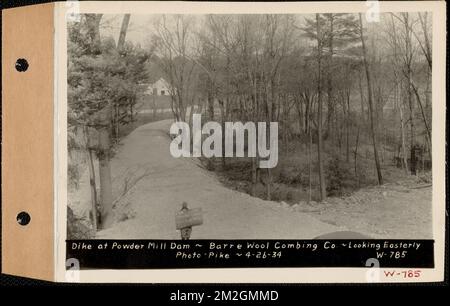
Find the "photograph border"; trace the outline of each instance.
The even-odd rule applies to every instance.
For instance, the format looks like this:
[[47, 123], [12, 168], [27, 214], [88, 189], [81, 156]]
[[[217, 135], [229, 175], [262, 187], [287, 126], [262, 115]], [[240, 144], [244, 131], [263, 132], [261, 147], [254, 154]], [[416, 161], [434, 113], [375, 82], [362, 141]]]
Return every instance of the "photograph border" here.
[[[148, 11], [152, 14], [206, 14], [210, 13], [235, 14], [283, 13], [294, 14], [332, 13], [350, 13], [367, 12], [369, 1], [349, 2], [215, 2], [150, 2], [80, 2], [71, 7], [66, 3], [55, 3], [55, 100], [54, 120], [55, 124], [54, 134], [55, 170], [54, 176], [55, 214], [55, 261], [56, 281], [68, 281], [65, 261], [66, 255], [67, 190], [67, 35], [66, 17], [71, 13], [138, 14]], [[433, 193], [432, 217], [434, 245], [435, 269], [423, 269], [422, 277], [418, 279], [395, 279], [395, 282], [431, 282], [444, 281], [445, 221], [445, 194], [446, 190], [445, 159], [446, 59], [446, 3], [441, 1], [427, 1], [385, 2], [379, 1], [380, 12], [408, 12], [427, 11], [433, 14], [433, 32], [432, 119], [433, 163], [432, 167]], [[195, 269], [112, 270], [87, 270], [77, 271], [77, 277], [72, 281], [81, 282], [123, 282], [194, 283], [368, 283], [367, 275], [374, 271], [369, 268], [222, 268], [206, 269]], [[380, 282], [393, 282], [381, 275]]]

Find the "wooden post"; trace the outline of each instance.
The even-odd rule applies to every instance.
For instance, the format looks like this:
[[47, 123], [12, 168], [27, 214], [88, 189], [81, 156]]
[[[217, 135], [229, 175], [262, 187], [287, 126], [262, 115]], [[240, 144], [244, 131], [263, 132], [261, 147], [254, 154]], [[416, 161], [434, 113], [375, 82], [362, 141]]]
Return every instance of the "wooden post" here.
[[93, 230], [96, 232], [98, 227], [98, 223], [97, 200], [97, 194], [95, 176], [95, 171], [94, 167], [92, 150], [88, 132], [88, 127], [84, 125], [83, 133], [84, 131], [85, 143], [86, 150], [88, 157], [88, 166], [90, 178], [91, 200], [91, 213]]
[[99, 112], [98, 123], [100, 126], [99, 131], [99, 146], [98, 153], [99, 165], [100, 187], [101, 192], [100, 195], [101, 210], [100, 227], [105, 228], [112, 224], [112, 220], [112, 183], [111, 176], [110, 155], [110, 151], [111, 143], [110, 145], [111, 115], [111, 107], [109, 104]]

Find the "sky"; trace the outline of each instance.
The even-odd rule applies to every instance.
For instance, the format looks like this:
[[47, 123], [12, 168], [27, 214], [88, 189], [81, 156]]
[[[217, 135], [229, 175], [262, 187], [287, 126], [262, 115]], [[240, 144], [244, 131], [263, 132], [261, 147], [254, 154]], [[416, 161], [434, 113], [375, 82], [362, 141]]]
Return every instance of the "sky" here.
[[[151, 35], [152, 24], [155, 19], [156, 15], [140, 15], [135, 14], [131, 15], [130, 22], [126, 37], [126, 41], [130, 41], [134, 44], [139, 43], [143, 46], [145, 46], [146, 42], [150, 39]], [[101, 25], [101, 36], [111, 36], [117, 41], [119, 34], [123, 15], [104, 15]]]
[[[162, 15], [152, 14], [131, 14], [129, 27], [126, 36], [126, 40], [135, 44], [139, 43], [143, 48], [149, 44], [153, 29], [154, 22]], [[100, 28], [102, 37], [111, 36], [117, 41], [119, 34], [123, 15], [109, 15], [105, 14], [102, 19]], [[381, 22], [367, 23], [363, 21], [365, 25], [367, 34], [374, 35], [376, 40], [383, 39], [383, 31], [386, 31], [386, 20], [389, 21], [390, 17], [387, 12], [381, 15]], [[307, 15], [299, 15], [298, 23], [302, 23], [302, 19]], [[379, 41], [378, 46], [384, 45], [382, 41]], [[196, 16], [202, 16], [201, 14]], [[415, 43], [414, 39], [412, 43]]]

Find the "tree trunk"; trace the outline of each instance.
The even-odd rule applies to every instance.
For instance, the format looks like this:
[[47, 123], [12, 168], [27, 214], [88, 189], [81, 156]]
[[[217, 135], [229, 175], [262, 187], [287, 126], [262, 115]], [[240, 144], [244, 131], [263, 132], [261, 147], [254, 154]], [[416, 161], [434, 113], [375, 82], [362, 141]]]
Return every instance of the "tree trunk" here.
[[211, 92], [208, 91], [207, 95], [208, 107], [208, 116], [210, 121], [214, 121], [215, 110], [214, 109], [214, 98]]
[[333, 101], [333, 96], [332, 73], [332, 59], [334, 50], [333, 49], [333, 36], [334, 18], [333, 14], [328, 14], [329, 18], [330, 27], [328, 35], [328, 42], [329, 52], [327, 64], [327, 105], [328, 109], [327, 118], [327, 132], [332, 144], [335, 140], [336, 134], [336, 127], [334, 124], [334, 119], [335, 113]]
[[[214, 97], [212, 91], [212, 87], [211, 80], [209, 80], [209, 88], [207, 94], [208, 114], [209, 119], [210, 121], [214, 121], [215, 112], [214, 107]], [[214, 164], [215, 158], [213, 157], [210, 158], [209, 157], [207, 161], [208, 165], [208, 169], [210, 170], [214, 170], [215, 168], [215, 162]]]
[[380, 185], [384, 184], [383, 183], [379, 158], [375, 132], [373, 102], [372, 88], [370, 71], [369, 68], [367, 58], [365, 43], [363, 32], [363, 27], [361, 13], [359, 14], [360, 26], [360, 35], [362, 46], [363, 55], [363, 59], [366, 75], [368, 91], [368, 102], [369, 106], [370, 124], [371, 132], [373, 147], [375, 163], [377, 173], [378, 183]]
[[121, 28], [117, 45], [117, 49], [120, 51], [121, 51], [124, 45], [127, 31], [130, 19], [130, 14], [125, 14], [122, 21]]
[[407, 158], [406, 143], [405, 128], [404, 124], [403, 107], [402, 105], [398, 105], [400, 117], [401, 129], [401, 141], [403, 156], [403, 164], [406, 174], [409, 174], [408, 167]]
[[318, 163], [319, 171], [320, 197], [320, 201], [323, 201], [326, 197], [326, 193], [325, 176], [323, 162], [323, 153], [322, 124], [322, 84], [321, 86], [322, 78], [321, 71], [322, 67], [321, 63], [322, 57], [322, 51], [321, 32], [319, 18], [319, 14], [316, 14], [317, 37], [318, 49], [318, 82], [317, 86], [318, 92], [318, 140], [317, 144], [318, 150]]
[[432, 75], [432, 71], [430, 70], [428, 70], [427, 75], [427, 81], [425, 93], [425, 113], [428, 121], [431, 125], [431, 116], [429, 116], [431, 109], [431, 91], [432, 83], [431, 85]]
[[[97, 226], [99, 228], [105, 228], [112, 223], [112, 189], [111, 182], [110, 159], [111, 121], [112, 123], [112, 118], [111, 101], [109, 104], [100, 111], [98, 113], [97, 123], [101, 127], [98, 129], [99, 139], [98, 158], [99, 162], [100, 194], [100, 217]], [[91, 49], [93, 54], [100, 54], [101, 50], [100, 41], [101, 43], [99, 26], [102, 15], [100, 14], [86, 14], [86, 20], [89, 34], [91, 38]]]
[[430, 72], [432, 69], [432, 54], [430, 41], [428, 33], [427, 24], [428, 26], [428, 12], [423, 12], [425, 13], [418, 13], [419, 20], [421, 24], [422, 30], [424, 36], [425, 46], [424, 51], [425, 55], [428, 65]]
[[[425, 116], [431, 125], [431, 117], [432, 116], [428, 117], [429, 111], [430, 106], [431, 108], [431, 82], [433, 65], [432, 64], [432, 58], [430, 40], [428, 35], [428, 31], [427, 27], [428, 23], [428, 14], [426, 11], [423, 15], [419, 12], [419, 19], [422, 26], [422, 30], [424, 34], [425, 42], [425, 48], [426, 52], [425, 56], [427, 60], [428, 64], [427, 81], [427, 86], [425, 90]], [[427, 140], [428, 152], [430, 160], [431, 162], [432, 160], [431, 139], [430, 135]]]
[[111, 111], [110, 106], [106, 106], [100, 113], [99, 123], [101, 126], [99, 130], [99, 148], [98, 153], [100, 185], [100, 197], [101, 209], [100, 228], [106, 228], [111, 225], [113, 221], [112, 214], [112, 202], [113, 204], [112, 193], [111, 168], [110, 163], [110, 135]]
[[346, 162], [348, 163], [350, 160], [350, 150], [349, 146], [350, 121], [350, 101], [349, 92], [348, 95], [346, 97]]
[[[253, 122], [257, 122], [259, 118], [258, 113], [258, 105], [257, 94], [256, 81], [253, 81], [250, 70], [249, 72], [248, 70], [248, 74], [252, 89], [253, 89], [253, 93], [250, 95], [254, 98], [251, 99], [252, 105], [252, 116]], [[258, 150], [256, 150], [256, 155], [252, 160], [252, 186], [251, 188], [253, 197], [254, 196], [256, 196], [256, 185], [258, 181]], [[256, 125], [256, 135], [258, 135], [258, 125]], [[256, 147], [258, 147], [258, 137], [256, 137]]]
[[93, 159], [93, 155], [90, 143], [87, 126], [85, 126], [83, 132], [84, 132], [85, 144], [88, 160], [88, 165], [90, 181], [91, 204], [91, 214], [93, 229], [96, 233], [98, 226], [97, 197], [97, 191], [95, 177], [95, 171]]
[[305, 133], [308, 133], [310, 128], [310, 114], [311, 104], [311, 100], [308, 95], [306, 100], [305, 101], [305, 115], [304, 113], [305, 119], [304, 118], [305, 123]]
[[359, 143], [360, 130], [360, 126], [358, 125], [356, 138], [355, 142], [354, 159], [354, 167], [355, 177], [357, 177], [358, 183], [359, 185], [359, 179], [357, 173], [357, 158]]
[[[225, 103], [227, 103], [223, 100], [219, 100], [220, 114], [220, 116], [222, 131], [225, 131]], [[225, 135], [226, 134], [222, 133], [222, 153], [226, 152], [225, 151]], [[221, 165], [222, 169], [225, 169], [226, 165], [225, 157], [224, 154], [222, 154], [221, 161]]]
[[[308, 199], [308, 203], [310, 203], [312, 199], [312, 136], [311, 129], [309, 129], [308, 132], [309, 139], [308, 144], [308, 172], [309, 186]], [[309, 116], [308, 118], [308, 122], [310, 120]]]
[[[275, 105], [275, 81], [271, 79], [270, 84], [270, 96], [267, 100], [268, 104], [267, 113], [266, 131], [267, 140], [266, 138], [266, 142], [270, 147], [270, 122], [272, 121], [273, 113], [273, 105]], [[271, 199], [272, 176], [272, 172], [270, 167], [268, 168], [267, 169], [267, 181], [266, 188], [267, 200], [270, 201]]]
[[402, 159], [402, 165], [404, 169], [406, 174], [409, 174], [407, 158], [406, 140], [405, 131], [405, 123], [403, 111], [403, 103], [402, 99], [401, 90], [400, 76], [397, 72], [398, 66], [398, 57], [397, 48], [398, 44], [397, 39], [397, 35], [393, 16], [391, 13], [392, 31], [394, 42], [393, 46], [394, 56], [394, 71], [395, 78], [397, 82], [395, 90], [395, 97], [396, 107], [398, 108], [400, 117], [401, 137], [401, 146], [403, 158]]
[[256, 158], [251, 158], [251, 165], [252, 170], [251, 175], [252, 179], [251, 190], [251, 194], [252, 196], [256, 196], [256, 192], [257, 176], [257, 162]]
[[415, 138], [414, 115], [414, 104], [413, 104], [411, 83], [412, 73], [411, 69], [412, 59], [411, 33], [409, 22], [409, 16], [407, 12], [403, 14], [405, 29], [405, 49], [406, 67], [407, 89], [407, 93], [409, 109], [410, 136], [410, 165], [411, 175], [417, 175], [416, 169], [415, 146]]
[[288, 133], [290, 128], [289, 123], [289, 110], [288, 99], [284, 94], [283, 97], [283, 101], [285, 102], [281, 103], [282, 98], [278, 97], [279, 112], [281, 112], [281, 107], [282, 109], [283, 123], [283, 141], [284, 151], [287, 152], [288, 150]]
[[425, 126], [428, 138], [431, 139], [431, 131], [425, 114], [424, 110], [419, 93], [417, 88], [411, 80], [411, 85], [414, 93], [416, 97], [416, 100], [418, 104], [421, 111], [422, 118]]
[[115, 137], [116, 143], [119, 143], [119, 140], [120, 124], [119, 120], [120, 122], [119, 115], [120, 117], [119, 110], [119, 106], [117, 103], [115, 106]]
[[[413, 122], [414, 116], [414, 109], [411, 92], [410, 83], [408, 85], [408, 95], [409, 113], [410, 133], [410, 167], [411, 175], [416, 175], [416, 164], [414, 151], [415, 143], [415, 133], [414, 120]], [[410, 73], [407, 74], [410, 76]]]
[[[112, 192], [111, 167], [110, 163], [111, 145], [110, 143], [111, 139], [111, 127], [112, 117], [111, 102], [99, 112], [100, 125], [99, 134], [99, 149], [98, 153], [99, 165], [100, 189], [101, 217], [100, 228], [106, 228], [113, 223], [112, 207], [113, 203]], [[123, 19], [122, 25], [118, 41], [117, 47], [118, 51], [122, 49], [125, 42], [125, 37], [129, 22], [130, 15], [126, 14]]]
[[421, 111], [422, 116], [426, 130], [427, 134], [426, 135], [429, 154], [430, 161], [432, 161], [432, 137], [430, 128], [422, 104], [418, 91], [414, 84], [415, 83], [411, 83], [412, 87], [416, 97], [419, 107]]
[[361, 78], [362, 80], [361, 72], [358, 73], [359, 79], [358, 77], [359, 81], [360, 99], [361, 111], [363, 125], [364, 127], [364, 121], [369, 119], [368, 116], [369, 118], [368, 113], [366, 116], [366, 113], [364, 105], [364, 95], [362, 85], [362, 83]]

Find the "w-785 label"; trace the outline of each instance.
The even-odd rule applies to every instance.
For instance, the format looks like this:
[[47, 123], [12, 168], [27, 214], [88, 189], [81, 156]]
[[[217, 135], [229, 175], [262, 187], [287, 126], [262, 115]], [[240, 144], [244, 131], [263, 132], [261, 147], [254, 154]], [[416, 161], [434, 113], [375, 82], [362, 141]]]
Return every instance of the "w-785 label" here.
[[394, 259], [399, 259], [404, 258], [407, 256], [408, 252], [406, 251], [391, 251], [387, 252], [377, 252], [377, 259], [388, 257]]
[[399, 278], [397, 277], [406, 278], [417, 278], [421, 277], [421, 270], [417, 270], [411, 269], [409, 270], [383, 270], [384, 276], [388, 278]]

